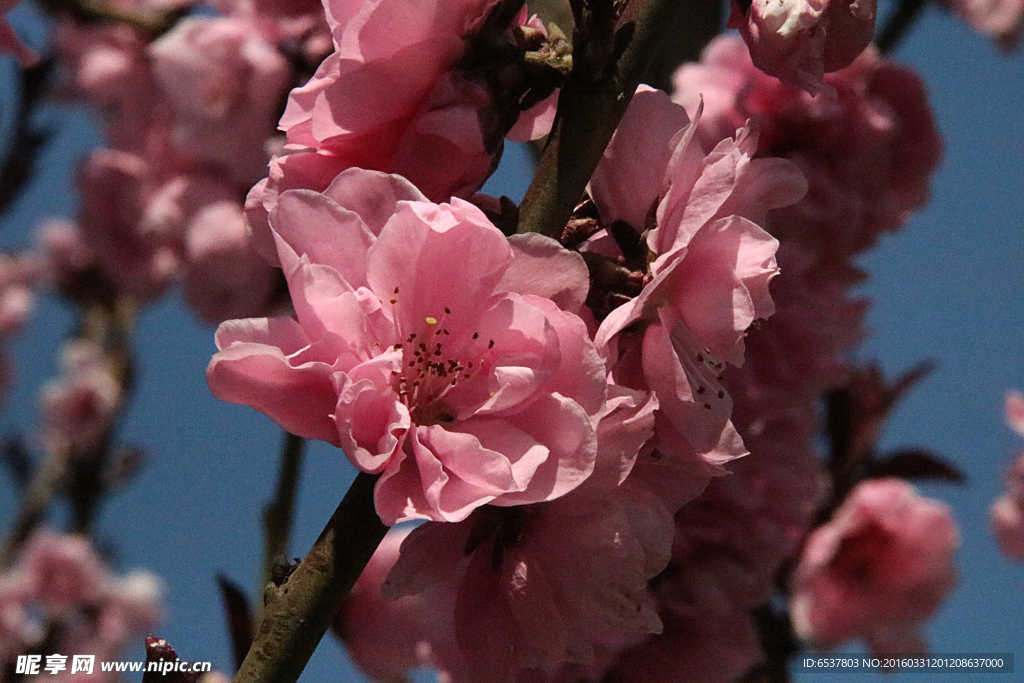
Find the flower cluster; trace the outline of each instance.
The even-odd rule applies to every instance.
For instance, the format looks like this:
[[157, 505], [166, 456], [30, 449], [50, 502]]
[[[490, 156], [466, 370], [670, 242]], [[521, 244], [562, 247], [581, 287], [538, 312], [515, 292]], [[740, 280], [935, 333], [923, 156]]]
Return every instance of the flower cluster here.
[[130, 639], [154, 627], [159, 615], [158, 602], [161, 591], [159, 581], [152, 575], [143, 571], [134, 571], [124, 576], [114, 576], [84, 537], [37, 531], [24, 547], [15, 566], [0, 575], [0, 658], [12, 662], [14, 655], [37, 652], [41, 646], [63, 654], [85, 653], [94, 655], [101, 660], [114, 660]]
[[[258, 408], [293, 433], [334, 443], [362, 471], [380, 475], [374, 492], [377, 510], [385, 524], [418, 518], [432, 520], [412, 532], [401, 545], [388, 543], [374, 566], [393, 566], [383, 588], [410, 627], [391, 674], [424, 657], [459, 680], [500, 681], [527, 669], [537, 672], [570, 662], [593, 667], [614, 642], [621, 649], [663, 629], [647, 584], [666, 566], [673, 542], [672, 514], [700, 493], [727, 462], [747, 452], [731, 421], [731, 401], [720, 379], [726, 363], [742, 364], [746, 331], [774, 311], [767, 285], [776, 274], [776, 241], [761, 228], [769, 211], [801, 199], [807, 182], [788, 160], [753, 159], [757, 137], [746, 129], [705, 151], [685, 110], [660, 91], [640, 88], [591, 183], [593, 234], [572, 249], [540, 235], [504, 236], [477, 207], [455, 197], [439, 205], [406, 177], [350, 166], [324, 187], [275, 183], [275, 170], [327, 152], [297, 152], [271, 164], [271, 179], [250, 194], [250, 205], [266, 212], [253, 221], [254, 237], [272, 245], [289, 285], [295, 316], [225, 322], [207, 376], [215, 396]], [[305, 128], [334, 131], [320, 147], [357, 138], [336, 126], [328, 85], [305, 110]], [[356, 651], [374, 652], [357, 620], [371, 611], [358, 607], [338, 627]], [[416, 615], [417, 606], [452, 616], [450, 622]], [[658, 152], [641, 158], [630, 154], [638, 145]], [[624, 273], [624, 279], [601, 279], [601, 272]], [[290, 107], [307, 96], [298, 90]]]
[[[537, 140], [553, 127], [560, 87], [571, 98], [610, 77], [637, 27], [624, 3], [575, 3], [575, 64], [562, 33], [530, 16], [522, 0], [221, 0], [200, 12], [183, 0], [114, 0], [106, 9], [131, 21], [86, 21], [90, 7], [57, 16], [53, 40], [63, 90], [100, 110], [109, 148], [96, 150], [79, 166], [77, 219], [44, 224], [34, 255], [0, 262], [0, 334], [24, 318], [29, 284], [45, 279], [101, 321], [65, 348], [63, 375], [43, 390], [43, 436], [48, 455], [93, 454], [94, 471], [71, 460], [68, 495], [108, 472], [109, 441], [131, 373], [118, 340], [128, 312], [179, 282], [197, 316], [219, 325], [206, 377], [214, 397], [261, 411], [294, 437], [327, 441], [371, 481], [375, 511], [385, 525], [419, 521], [385, 538], [332, 625], [358, 664], [375, 677], [391, 681], [424, 664], [452, 683], [735, 681], [765, 659], [764, 623], [784, 623], [786, 642], [825, 648], [862, 637], [877, 654], [923, 650], [920, 628], [952, 587], [957, 533], [945, 507], [920, 497], [907, 483], [858, 470], [846, 481], [819, 463], [821, 398], [853, 376], [847, 354], [862, 337], [865, 303], [849, 296], [862, 275], [853, 260], [925, 203], [943, 147], [920, 79], [872, 49], [875, 0], [736, 1], [729, 21], [743, 36], [717, 37], [697, 63], [679, 67], [671, 94], [643, 85], [637, 88], [591, 175], [565, 228], [532, 234], [509, 201], [478, 194], [509, 141]], [[0, 656], [56, 642], [113, 653], [128, 632], [154, 619], [152, 580], [112, 580], [84, 539], [38, 535], [15, 570], [0, 576]], [[992, 519], [1005, 550], [1020, 552], [1021, 498], [1015, 479]], [[86, 527], [97, 501], [72, 499], [76, 523]], [[24, 49], [0, 31], [0, 49]]]
[[[673, 99], [699, 117], [696, 135], [706, 146], [726, 144], [744, 123], [760, 131], [750, 151], [754, 162], [777, 164], [769, 177], [781, 177], [780, 156], [802, 170], [810, 188], [805, 198], [769, 212], [764, 227], [781, 242], [775, 257], [782, 274], [771, 282], [774, 316], [757, 324], [744, 339], [745, 363], [725, 368], [720, 382], [732, 398], [732, 422], [751, 455], [729, 464], [730, 476], [714, 479], [700, 497], [678, 510], [671, 561], [654, 587], [665, 632], [620, 656], [614, 674], [624, 680], [648, 681], [677, 680], [731, 681], [764, 657], [751, 610], [767, 605], [776, 588], [779, 569], [796, 554], [826, 494], [819, 461], [818, 420], [821, 393], [840, 387], [848, 374], [844, 353], [860, 340], [865, 302], [849, 299], [848, 289], [860, 279], [851, 257], [872, 244], [879, 229], [898, 229], [911, 206], [871, 221], [824, 202], [820, 186], [835, 183], [849, 199], [864, 191], [864, 204], [877, 207], [878, 195], [888, 188], [868, 186], [875, 174], [908, 174], [901, 156], [891, 154], [905, 111], [875, 100], [889, 89], [865, 87], [865, 76], [877, 70], [904, 71], [874, 57], [871, 70], [857, 64], [825, 77], [838, 98], [813, 97], [760, 72], [738, 36], [713, 40], [700, 64], [686, 64], [676, 72]], [[919, 132], [928, 141], [915, 182], [926, 189], [939, 139], [933, 125]], [[725, 653], [708, 642], [728, 638], [730, 646]], [[923, 96], [913, 106], [928, 111]], [[853, 169], [872, 168], [866, 177]], [[847, 152], [865, 155], [859, 161]]]

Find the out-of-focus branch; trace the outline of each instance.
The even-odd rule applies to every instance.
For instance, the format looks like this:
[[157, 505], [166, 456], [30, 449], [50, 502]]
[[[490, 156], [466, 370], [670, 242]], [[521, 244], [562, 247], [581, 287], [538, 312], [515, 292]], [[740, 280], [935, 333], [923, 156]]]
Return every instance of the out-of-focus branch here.
[[900, 0], [896, 8], [890, 16], [880, 32], [876, 42], [877, 47], [882, 54], [888, 55], [896, 48], [903, 38], [919, 17], [928, 0]]
[[278, 481], [274, 499], [265, 509], [263, 519], [265, 539], [265, 551], [261, 587], [270, 581], [274, 565], [283, 557], [286, 562], [289, 549], [293, 517], [305, 442], [303, 438], [285, 432]]
[[117, 6], [112, 3], [86, 0], [37, 0], [38, 4], [48, 12], [68, 15], [80, 21], [93, 23], [106, 22], [127, 24], [155, 38], [171, 29], [181, 18], [187, 15], [191, 8], [189, 5], [173, 8], [165, 11], [135, 12]]
[[682, 8], [671, 17], [672, 24], [667, 30], [667, 38], [661, 43], [643, 77], [642, 82], [668, 92], [672, 91], [672, 75], [681, 64], [688, 61], [698, 61], [705, 46], [723, 30], [722, 0], [696, 0], [687, 2], [681, 2]]
[[35, 469], [34, 477], [23, 495], [17, 517], [0, 552], [0, 569], [6, 569], [12, 564], [22, 546], [31, 534], [32, 530], [37, 526], [50, 503], [59, 492], [65, 479], [71, 454], [70, 448], [59, 447], [49, 449], [39, 467]]
[[[558, 114], [535, 175], [520, 208], [519, 232], [538, 232], [554, 238], [559, 237], [581, 196], [637, 86], [676, 17], [687, 3], [680, 0], [633, 0], [614, 27], [614, 44], [602, 44], [606, 36], [599, 16], [589, 25], [577, 26], [574, 39], [574, 68], [559, 98]], [[592, 56], [610, 54], [606, 63]], [[611, 2], [592, 2], [598, 8]]]
[[777, 610], [769, 604], [751, 611], [756, 626], [763, 651], [765, 655], [765, 661], [746, 674], [738, 683], [791, 683], [788, 667], [790, 658], [799, 652], [799, 645], [796, 639], [787, 613]]
[[295, 683], [343, 601], [387, 531], [376, 513], [373, 500], [373, 491], [377, 476], [360, 472], [311, 550], [290, 576], [280, 585], [268, 587], [264, 597], [264, 613], [251, 648], [235, 678], [235, 683]]
[[101, 347], [121, 396], [120, 405], [100, 443], [93, 451], [74, 454], [69, 463], [68, 494], [72, 512], [72, 529], [79, 533], [88, 533], [94, 521], [98, 507], [107, 492], [109, 482], [108, 465], [112, 451], [113, 432], [125, 408], [133, 382], [133, 367], [131, 353], [131, 343], [138, 304], [130, 298], [118, 296], [111, 300], [86, 307], [79, 336]]
[[52, 65], [47, 59], [34, 66], [22, 70], [20, 74], [20, 90], [11, 131], [11, 142], [0, 168], [0, 213], [4, 212], [13, 202], [34, 172], [36, 162], [43, 147], [53, 132], [45, 128], [39, 128], [33, 121], [33, 117], [46, 92], [46, 86]]

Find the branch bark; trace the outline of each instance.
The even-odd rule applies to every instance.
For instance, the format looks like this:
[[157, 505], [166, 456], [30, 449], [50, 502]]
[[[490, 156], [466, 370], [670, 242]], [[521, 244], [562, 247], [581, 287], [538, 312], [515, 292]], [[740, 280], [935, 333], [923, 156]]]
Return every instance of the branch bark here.
[[295, 683], [341, 605], [388, 529], [380, 520], [374, 508], [373, 491], [377, 476], [360, 472], [308, 555], [281, 585], [269, 585], [264, 595], [264, 613], [252, 646], [234, 679], [234, 683]]
[[556, 120], [534, 177], [520, 208], [519, 232], [538, 232], [557, 239], [573, 211], [645, 72], [678, 14], [687, 3], [683, 0], [641, 0], [633, 0], [633, 5], [640, 5], [635, 22], [620, 22], [615, 36], [621, 40], [625, 31], [632, 30], [632, 37], [619, 56], [596, 73], [588, 60], [576, 59], [576, 55], [601, 50], [601, 46], [589, 46], [574, 39], [574, 69], [560, 95]]

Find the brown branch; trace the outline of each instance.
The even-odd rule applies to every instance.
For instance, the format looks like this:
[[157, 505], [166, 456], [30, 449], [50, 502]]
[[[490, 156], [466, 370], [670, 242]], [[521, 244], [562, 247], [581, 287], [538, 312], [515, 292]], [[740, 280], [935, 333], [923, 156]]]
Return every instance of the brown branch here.
[[[653, 58], [675, 17], [687, 3], [683, 0], [632, 0], [628, 11], [640, 5], [635, 23], [620, 21], [615, 36], [617, 46], [598, 45], [580, 37], [601, 36], [601, 31], [581, 32], [578, 26], [574, 42], [574, 68], [559, 98], [558, 115], [534, 177], [520, 208], [519, 232], [538, 232], [557, 239], [566, 225], [647, 67]], [[606, 53], [609, 49], [620, 54], [607, 64], [595, 64], [589, 55]]]
[[373, 491], [377, 476], [360, 473], [307, 556], [281, 585], [268, 587], [264, 597], [264, 613], [253, 644], [233, 683], [295, 683], [343, 601], [387, 531], [377, 515], [373, 504]]

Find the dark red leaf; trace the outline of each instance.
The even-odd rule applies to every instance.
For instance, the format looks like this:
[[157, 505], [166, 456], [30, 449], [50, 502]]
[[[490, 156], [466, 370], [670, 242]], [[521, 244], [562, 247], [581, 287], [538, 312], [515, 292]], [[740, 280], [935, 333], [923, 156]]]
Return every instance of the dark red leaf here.
[[967, 478], [963, 472], [953, 465], [935, 454], [920, 448], [906, 448], [897, 451], [885, 457], [874, 460], [869, 465], [866, 472], [866, 478], [896, 477], [907, 480], [934, 480], [955, 483], [965, 483]]
[[218, 574], [216, 578], [221, 594], [224, 605], [229, 633], [231, 639], [233, 656], [236, 669], [240, 667], [252, 644], [254, 635], [254, 625], [248, 600], [244, 592], [224, 575]]

